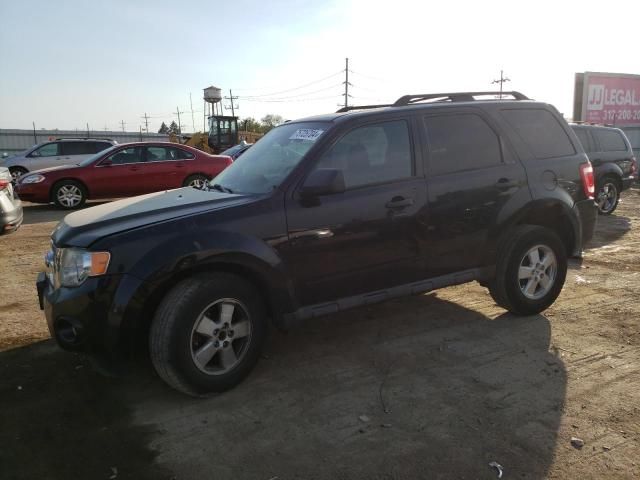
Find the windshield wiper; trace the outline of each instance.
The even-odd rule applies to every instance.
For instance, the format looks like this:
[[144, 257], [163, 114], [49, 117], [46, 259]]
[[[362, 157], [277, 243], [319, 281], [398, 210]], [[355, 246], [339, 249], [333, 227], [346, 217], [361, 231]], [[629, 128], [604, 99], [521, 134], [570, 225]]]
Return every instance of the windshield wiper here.
[[226, 193], [233, 193], [232, 189], [228, 188], [216, 183], [209, 186], [212, 188], [221, 192]]

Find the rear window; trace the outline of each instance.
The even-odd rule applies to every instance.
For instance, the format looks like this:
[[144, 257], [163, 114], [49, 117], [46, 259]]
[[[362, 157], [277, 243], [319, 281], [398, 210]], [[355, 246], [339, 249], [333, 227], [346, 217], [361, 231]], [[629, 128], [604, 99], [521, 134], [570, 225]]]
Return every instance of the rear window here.
[[584, 129], [580, 128], [577, 128], [573, 130], [581, 143], [585, 152], [592, 152], [593, 148], [591, 142], [588, 132]]
[[569, 137], [556, 117], [548, 111], [543, 109], [506, 109], [501, 112], [510, 125], [514, 128], [537, 159], [545, 159], [572, 155], [576, 153]]
[[600, 145], [601, 151], [627, 151], [627, 145], [619, 131], [613, 130], [595, 130], [594, 133]]
[[429, 159], [430, 173], [434, 175], [491, 167], [502, 163], [502, 155], [498, 136], [482, 118], [474, 114], [455, 114], [457, 115], [435, 116], [424, 117], [424, 123], [427, 131], [430, 155]]

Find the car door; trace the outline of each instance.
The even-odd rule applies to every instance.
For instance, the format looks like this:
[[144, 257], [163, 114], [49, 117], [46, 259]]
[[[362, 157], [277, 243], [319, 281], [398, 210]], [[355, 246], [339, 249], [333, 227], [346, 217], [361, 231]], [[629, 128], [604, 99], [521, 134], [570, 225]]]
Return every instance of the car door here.
[[419, 270], [421, 217], [426, 201], [425, 181], [415, 162], [416, 158], [411, 123], [407, 118], [356, 126], [347, 132], [322, 154], [309, 173], [316, 169], [329, 168], [341, 170], [344, 176], [346, 192], [337, 194], [320, 196], [311, 204], [304, 201], [295, 191], [285, 200], [289, 239], [282, 253], [293, 274], [298, 296], [305, 305], [320, 303], [332, 299], [352, 296], [410, 282], [416, 279]]
[[89, 188], [92, 198], [112, 198], [136, 195], [144, 192], [144, 171], [142, 167], [144, 163], [144, 151], [142, 146], [122, 147], [94, 164], [95, 170]]
[[439, 276], [480, 266], [483, 261], [492, 226], [496, 224], [498, 215], [512, 199], [519, 196], [529, 198], [525, 170], [517, 161], [505, 139], [499, 135], [496, 125], [479, 110], [458, 110], [426, 115], [422, 118], [424, 142], [428, 146], [426, 170], [428, 197], [428, 233], [427, 266], [430, 276]]
[[64, 158], [61, 151], [59, 142], [50, 142], [52, 143], [47, 143], [34, 150], [27, 155], [28, 161], [27, 167], [31, 171], [58, 166], [64, 164]]
[[145, 193], [158, 191], [180, 187], [182, 176], [184, 176], [184, 161], [179, 154], [182, 151], [172, 147], [154, 145], [145, 147], [146, 161], [142, 168], [144, 169], [144, 185]]

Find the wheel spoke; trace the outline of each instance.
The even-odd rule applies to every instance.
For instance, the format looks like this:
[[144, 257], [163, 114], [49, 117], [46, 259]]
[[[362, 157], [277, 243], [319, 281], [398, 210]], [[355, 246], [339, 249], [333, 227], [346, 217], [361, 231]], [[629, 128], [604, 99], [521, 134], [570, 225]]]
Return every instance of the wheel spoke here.
[[231, 324], [232, 319], [235, 308], [235, 305], [231, 303], [222, 303], [221, 306], [220, 316], [220, 320], [222, 324], [227, 323]]
[[249, 335], [250, 328], [250, 324], [248, 320], [243, 321], [239, 322], [232, 325], [232, 329], [234, 333], [233, 338], [241, 338], [245, 337]]
[[237, 356], [231, 344], [228, 347], [221, 350], [220, 357], [220, 363], [223, 368], [227, 369], [233, 366], [237, 361]]
[[540, 260], [538, 249], [533, 249], [533, 250], [529, 252], [529, 259], [532, 266], [535, 266]]
[[211, 338], [216, 327], [216, 323], [206, 316], [205, 315], [201, 320], [197, 328], [196, 327], [196, 332], [200, 334]]
[[540, 279], [539, 282], [541, 286], [545, 291], [545, 292], [548, 291], [552, 284], [551, 278], [547, 275], [543, 275]]
[[548, 253], [546, 253], [541, 262], [545, 270], [547, 269], [555, 263], [555, 261], [552, 255]]
[[534, 295], [537, 288], [539, 281], [534, 278], [530, 278], [528, 282], [524, 291], [525, 294], [532, 296]]
[[215, 345], [215, 341], [212, 339], [207, 342], [195, 352], [194, 356], [197, 363], [203, 368], [207, 365], [213, 356], [218, 352], [218, 348]]

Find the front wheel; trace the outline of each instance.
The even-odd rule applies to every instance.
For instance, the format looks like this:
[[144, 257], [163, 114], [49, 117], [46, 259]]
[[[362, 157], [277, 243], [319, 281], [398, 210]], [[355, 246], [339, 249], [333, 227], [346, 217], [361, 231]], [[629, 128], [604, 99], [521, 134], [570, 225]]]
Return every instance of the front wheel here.
[[74, 209], [82, 207], [86, 201], [86, 193], [83, 185], [78, 182], [71, 180], [65, 180], [56, 184], [55, 184], [52, 190], [52, 198], [56, 206], [63, 209]]
[[232, 274], [216, 273], [196, 275], [181, 282], [172, 289], [159, 306], [152, 323], [150, 333], [150, 351], [152, 362], [159, 376], [173, 388], [189, 395], [197, 395], [228, 390], [243, 380], [250, 372], [257, 361], [266, 333], [266, 313], [262, 298], [252, 285], [240, 277]]
[[205, 189], [209, 180], [205, 175], [199, 174], [195, 174], [190, 176], [184, 181], [183, 186], [186, 187], [192, 187], [198, 189]]
[[598, 190], [596, 197], [599, 213], [606, 215], [611, 214], [616, 209], [619, 202], [620, 194], [617, 181], [612, 176], [604, 177]]
[[518, 227], [500, 243], [495, 277], [489, 282], [489, 291], [496, 303], [511, 312], [520, 315], [537, 314], [549, 307], [556, 300], [562, 289], [566, 277], [567, 259], [565, 248], [562, 242], [554, 232], [546, 228], [532, 225], [524, 225]]

